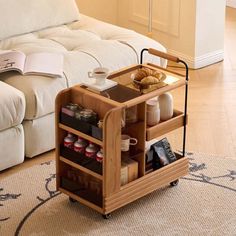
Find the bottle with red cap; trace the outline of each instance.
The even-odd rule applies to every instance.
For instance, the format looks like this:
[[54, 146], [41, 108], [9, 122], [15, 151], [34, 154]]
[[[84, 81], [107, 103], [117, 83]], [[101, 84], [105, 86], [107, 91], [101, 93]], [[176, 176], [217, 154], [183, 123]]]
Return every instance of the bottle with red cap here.
[[89, 158], [95, 158], [96, 154], [98, 150], [98, 148], [94, 143], [90, 142], [88, 146], [86, 147], [85, 152], [85, 156]]
[[96, 161], [100, 162], [100, 164], [103, 160], [103, 156], [104, 156], [102, 147], [96, 154]]
[[64, 138], [64, 147], [66, 147], [72, 149], [73, 149], [75, 140], [76, 140], [76, 138], [73, 134], [68, 132], [67, 136]]
[[84, 155], [86, 147], [88, 144], [88, 142], [84, 139], [80, 137], [79, 136], [77, 140], [74, 144], [74, 151], [81, 153], [83, 153]]

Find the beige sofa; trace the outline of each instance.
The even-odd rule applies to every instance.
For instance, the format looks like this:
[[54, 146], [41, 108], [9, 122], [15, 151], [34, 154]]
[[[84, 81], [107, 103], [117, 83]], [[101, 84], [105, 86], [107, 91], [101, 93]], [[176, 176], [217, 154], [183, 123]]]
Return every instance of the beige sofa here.
[[[139, 63], [140, 52], [142, 48], [155, 48], [159, 50], [165, 51], [165, 48], [157, 42], [133, 31], [102, 22], [90, 17], [80, 14], [75, 2], [72, 0], [0, 0], [0, 19], [1, 23], [0, 36], [0, 50], [16, 50], [23, 51], [26, 55], [35, 52], [53, 52], [62, 54], [64, 58], [64, 78], [53, 78], [41, 76], [23, 76], [16, 72], [9, 72], [0, 74], [0, 96], [2, 96], [1, 90], [8, 91], [16, 100], [20, 99], [22, 105], [17, 108], [18, 117], [16, 122], [9, 123], [8, 127], [2, 125], [3, 120], [12, 118], [0, 115], [0, 170], [10, 167], [23, 161], [24, 157], [33, 157], [54, 148], [54, 101], [58, 92], [66, 87], [75, 85], [87, 79], [87, 72], [98, 66], [108, 67], [110, 71], [114, 71], [126, 66]], [[7, 130], [12, 127], [17, 127], [19, 131], [19, 141], [18, 146], [15, 145], [14, 150], [10, 148], [4, 149], [5, 146], [11, 147], [15, 139], [18, 139], [10, 132], [6, 135]], [[146, 54], [144, 59], [157, 64], [164, 65], [165, 62]], [[4, 106], [12, 106], [11, 102], [0, 103], [0, 113], [4, 112]], [[3, 165], [10, 157], [12, 160], [9, 165]], [[8, 89], [5, 89], [7, 83]]]

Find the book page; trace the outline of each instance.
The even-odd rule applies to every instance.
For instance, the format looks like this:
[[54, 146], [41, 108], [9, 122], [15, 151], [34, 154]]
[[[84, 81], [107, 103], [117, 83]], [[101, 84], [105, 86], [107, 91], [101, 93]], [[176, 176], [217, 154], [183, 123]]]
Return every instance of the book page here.
[[23, 71], [25, 60], [25, 54], [21, 52], [17, 51], [0, 51], [0, 73], [13, 70], [16, 70], [22, 73], [23, 73]]
[[25, 64], [24, 73], [25, 74], [39, 74], [47, 76], [58, 77], [62, 77], [63, 75], [63, 56], [62, 54], [52, 53], [33, 53], [28, 55], [27, 55]]

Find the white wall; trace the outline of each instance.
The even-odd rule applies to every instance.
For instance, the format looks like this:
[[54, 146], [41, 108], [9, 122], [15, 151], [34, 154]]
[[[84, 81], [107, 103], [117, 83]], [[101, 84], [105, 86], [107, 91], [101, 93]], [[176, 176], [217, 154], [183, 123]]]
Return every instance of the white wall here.
[[76, 0], [77, 4], [79, 8], [80, 12], [86, 15], [91, 16], [100, 20], [115, 24], [117, 23], [117, 22], [118, 0]]
[[[169, 52], [178, 56], [185, 59], [189, 60], [193, 58], [195, 53], [194, 45], [195, 33], [195, 27], [194, 27], [196, 19], [195, 4], [195, 0], [153, 0], [153, 30], [152, 37], [163, 44], [167, 48]], [[121, 26], [130, 28], [147, 35], [148, 29], [148, 0], [119, 0], [118, 22]]]
[[[168, 52], [185, 60], [189, 64], [191, 68], [199, 68], [219, 61], [223, 59], [225, 10], [225, 0], [153, 0], [153, 32], [152, 37], [163, 44], [168, 50]], [[121, 26], [130, 28], [147, 35], [148, 13], [148, 0], [119, 0], [118, 22]]]
[[224, 55], [224, 36], [225, 14], [225, 0], [197, 0], [196, 11], [196, 23], [195, 28], [196, 32], [195, 37], [195, 62], [197, 67], [201, 67], [207, 64], [211, 64], [218, 61], [222, 60]]
[[226, 0], [226, 5], [230, 7], [236, 8], [236, 0]]
[[[168, 52], [181, 58], [187, 62], [191, 68], [199, 68], [222, 60], [224, 53], [224, 34], [225, 8], [226, 0], [153, 0], [153, 28], [152, 37], [164, 45], [168, 50]], [[101, 20], [129, 28], [146, 35], [148, 34], [148, 0], [92, 0], [88, 1], [82, 0], [76, 0], [81, 12]]]

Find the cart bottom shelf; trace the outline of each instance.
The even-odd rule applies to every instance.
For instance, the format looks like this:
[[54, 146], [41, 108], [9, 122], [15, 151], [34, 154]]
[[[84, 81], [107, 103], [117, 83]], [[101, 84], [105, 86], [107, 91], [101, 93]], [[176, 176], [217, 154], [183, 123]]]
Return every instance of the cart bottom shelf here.
[[[182, 156], [181, 158], [172, 163], [157, 170], [151, 172], [121, 187], [119, 191], [109, 196], [104, 198], [100, 195], [94, 194], [94, 192], [89, 189], [80, 189], [77, 183], [70, 180], [64, 177], [61, 177], [61, 184], [59, 188], [60, 191], [77, 200], [83, 204], [90, 207], [99, 212], [103, 214], [108, 214], [119, 208], [140, 198], [154, 191], [172, 183], [178, 182], [177, 180], [188, 173], [189, 166], [188, 163], [188, 158]], [[174, 184], [171, 185], [174, 186]]]
[[95, 193], [88, 188], [81, 187], [78, 183], [72, 181], [64, 177], [61, 177], [61, 188], [66, 190], [74, 195], [75, 195], [95, 205], [99, 207], [102, 207], [102, 196]]

